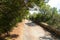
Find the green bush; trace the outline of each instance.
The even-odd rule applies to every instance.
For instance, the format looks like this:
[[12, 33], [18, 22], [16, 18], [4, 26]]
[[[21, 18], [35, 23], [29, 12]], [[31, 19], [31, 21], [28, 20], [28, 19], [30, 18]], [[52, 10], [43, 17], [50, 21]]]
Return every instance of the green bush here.
[[[14, 27], [17, 22], [21, 22], [24, 17], [26, 16], [28, 11], [26, 9], [24, 5], [21, 5], [25, 3], [21, 3], [24, 1], [16, 0], [0, 0], [0, 33], [5, 33], [9, 31]], [[25, 13], [25, 14], [24, 15], [24, 13]]]

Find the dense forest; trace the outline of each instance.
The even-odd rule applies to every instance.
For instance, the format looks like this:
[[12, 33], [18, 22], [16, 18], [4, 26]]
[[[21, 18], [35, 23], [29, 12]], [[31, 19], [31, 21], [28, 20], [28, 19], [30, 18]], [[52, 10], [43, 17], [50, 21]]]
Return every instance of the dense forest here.
[[52, 9], [50, 6], [51, 5], [46, 5], [46, 2], [43, 6], [42, 4], [42, 8], [41, 6], [39, 10], [40, 11], [37, 15], [37, 13], [34, 13], [30, 15], [30, 19], [35, 22], [39, 22], [37, 23], [41, 22], [44, 22], [48, 24], [54, 28], [59, 29], [60, 31], [60, 14], [57, 9], [58, 8], [53, 7]]
[[57, 8], [53, 7], [55, 8], [49, 8], [48, 4], [47, 6], [46, 4], [47, 7], [41, 10], [40, 13], [36, 14], [38, 13], [35, 13], [31, 15], [30, 14], [30, 19], [36, 22], [44, 22], [50, 25], [51, 26], [53, 26], [55, 28], [60, 29], [60, 23], [59, 25], [60, 21], [60, 15], [57, 10]]
[[[24, 19], [28, 17], [26, 16], [29, 15], [29, 17], [28, 18], [33, 21], [38, 22], [44, 22], [54, 27], [55, 28], [60, 30], [60, 15], [57, 9], [58, 8], [53, 7], [55, 8], [51, 8], [50, 5], [46, 5], [46, 3], [50, 0], [0, 0], [0, 37], [1, 35], [2, 34], [7, 33], [8, 35], [9, 31], [10, 31], [14, 28], [12, 27], [15, 27], [16, 23], [20, 22]], [[41, 11], [37, 14], [35, 13], [31, 15], [29, 13], [29, 8], [33, 8], [34, 4], [35, 4], [39, 7], [39, 11]]]

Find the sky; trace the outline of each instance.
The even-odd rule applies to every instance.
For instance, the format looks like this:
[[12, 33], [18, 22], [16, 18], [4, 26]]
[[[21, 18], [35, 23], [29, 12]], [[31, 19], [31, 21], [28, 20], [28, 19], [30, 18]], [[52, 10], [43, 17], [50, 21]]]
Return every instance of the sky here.
[[[34, 8], [29, 8], [30, 11], [28, 11], [32, 14], [35, 13], [39, 13], [39, 7], [35, 5]], [[36, 9], [36, 10], [35, 11], [35, 9]]]
[[49, 0], [48, 4], [52, 7], [57, 7], [55, 8], [60, 9], [60, 0]]

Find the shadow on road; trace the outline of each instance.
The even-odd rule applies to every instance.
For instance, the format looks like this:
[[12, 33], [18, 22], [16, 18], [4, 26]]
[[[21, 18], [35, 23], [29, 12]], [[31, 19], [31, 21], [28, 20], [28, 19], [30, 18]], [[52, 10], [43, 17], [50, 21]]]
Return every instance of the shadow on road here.
[[16, 38], [20, 35], [14, 34], [10, 35], [5, 35], [0, 37], [0, 40], [8, 40], [5, 38], [10, 38], [11, 39]]
[[53, 38], [47, 37], [40, 37], [40, 40], [53, 40]]
[[9, 38], [16, 38], [20, 35], [15, 34], [13, 34], [9, 36], [11, 37]]
[[32, 22], [30, 23], [25, 23], [26, 25], [31, 26], [36, 26], [36, 24]]

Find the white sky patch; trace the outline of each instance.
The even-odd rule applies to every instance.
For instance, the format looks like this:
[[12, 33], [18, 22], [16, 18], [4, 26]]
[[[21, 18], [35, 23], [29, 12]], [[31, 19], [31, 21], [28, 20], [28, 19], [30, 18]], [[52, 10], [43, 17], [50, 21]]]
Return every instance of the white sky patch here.
[[28, 11], [32, 14], [35, 13], [39, 13], [39, 11]]
[[48, 4], [52, 7], [57, 7], [55, 8], [60, 9], [60, 0], [49, 0]]
[[32, 14], [35, 13], [39, 13], [39, 7], [35, 5], [34, 8], [29, 8], [29, 12]]

